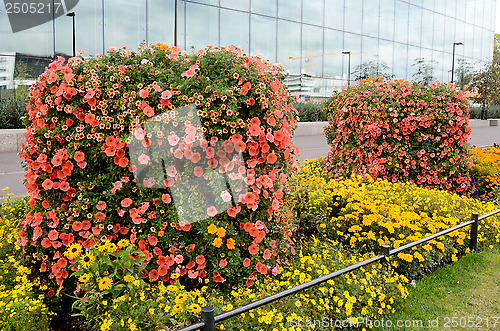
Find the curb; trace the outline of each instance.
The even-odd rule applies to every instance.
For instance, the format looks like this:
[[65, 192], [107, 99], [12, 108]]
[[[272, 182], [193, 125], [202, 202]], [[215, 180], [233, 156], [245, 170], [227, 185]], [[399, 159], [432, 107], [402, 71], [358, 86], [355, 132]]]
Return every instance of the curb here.
[[[23, 129], [0, 129], [0, 152], [21, 152], [21, 144], [25, 142], [24, 132], [27, 130]], [[306, 136], [323, 135], [323, 130], [328, 124], [327, 120], [322, 122], [299, 122], [296, 129], [295, 128], [294, 136]], [[491, 119], [487, 120], [473, 119], [469, 119], [469, 126], [472, 128], [477, 127], [500, 126], [500, 119]]]

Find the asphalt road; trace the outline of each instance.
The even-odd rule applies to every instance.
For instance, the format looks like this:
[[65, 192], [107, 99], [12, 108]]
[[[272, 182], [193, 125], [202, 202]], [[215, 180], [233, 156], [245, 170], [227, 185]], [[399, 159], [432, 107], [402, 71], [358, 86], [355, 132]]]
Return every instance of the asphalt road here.
[[[12, 193], [12, 198], [19, 197], [26, 195], [26, 190], [22, 182], [24, 175], [24, 171], [21, 165], [21, 160], [15, 151], [14, 152], [0, 153], [0, 198], [6, 198], [8, 193]], [[299, 136], [293, 138], [293, 143], [301, 149], [299, 160], [316, 158], [326, 155], [330, 149], [324, 136]], [[495, 127], [485, 127], [473, 128], [469, 139], [469, 143], [474, 146], [485, 146], [492, 145], [496, 143], [500, 143], [500, 126]], [[6, 187], [10, 189], [1, 191]]]

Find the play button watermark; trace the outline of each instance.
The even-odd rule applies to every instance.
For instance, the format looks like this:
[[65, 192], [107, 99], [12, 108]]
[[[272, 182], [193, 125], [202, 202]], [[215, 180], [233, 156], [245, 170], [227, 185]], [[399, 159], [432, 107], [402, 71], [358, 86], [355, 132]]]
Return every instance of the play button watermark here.
[[29, 29], [55, 19], [65, 14], [72, 9], [78, 4], [79, 0], [41, 0], [35, 1], [31, 0], [4, 0], [5, 10], [9, 20], [13, 34], [14, 33]]
[[242, 153], [245, 147], [241, 136], [235, 135], [229, 140], [225, 140], [214, 137], [207, 139], [194, 103], [152, 117], [143, 123], [138, 124], [128, 137], [130, 160], [136, 183], [145, 188], [163, 190], [162, 200], [166, 203], [174, 202], [180, 224], [190, 224], [216, 215], [226, 211], [230, 214], [239, 212], [239, 204], [248, 192], [247, 185], [247, 171]]

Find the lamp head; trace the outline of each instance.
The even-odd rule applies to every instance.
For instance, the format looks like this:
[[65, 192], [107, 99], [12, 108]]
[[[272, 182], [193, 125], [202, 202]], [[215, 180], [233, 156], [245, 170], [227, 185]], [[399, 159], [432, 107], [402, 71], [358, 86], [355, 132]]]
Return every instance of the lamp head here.
[[73, 17], [75, 16], [75, 12], [69, 12], [71, 13], [67, 13], [66, 16]]
[[350, 54], [350, 51], [343, 51], [342, 54]]
[[461, 42], [455, 42], [454, 45], [463, 45], [463, 43]]

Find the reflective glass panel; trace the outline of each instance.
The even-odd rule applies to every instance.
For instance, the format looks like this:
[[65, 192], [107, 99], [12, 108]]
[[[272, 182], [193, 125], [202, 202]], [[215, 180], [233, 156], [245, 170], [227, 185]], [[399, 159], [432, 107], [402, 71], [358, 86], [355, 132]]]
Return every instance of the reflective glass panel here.
[[475, 9], [476, 1], [474, 0], [467, 0], [466, 3], [466, 22], [469, 23], [474, 24], [475, 13]]
[[445, 70], [451, 70], [451, 61], [447, 63], [444, 63], [444, 56], [443, 58], [444, 53], [440, 51], [433, 51], [433, 60], [437, 62], [438, 64], [435, 73], [436, 80], [442, 82], [449, 82], [448, 76], [448, 72], [444, 72], [444, 68], [448, 68]]
[[455, 22], [457, 21], [449, 17], [445, 17], [445, 24], [444, 35], [445, 33], [444, 43], [445, 51], [447, 51], [447, 47], [449, 47], [449, 45], [453, 45], [454, 42], [463, 42], [463, 41], [456, 38], [455, 37]]
[[223, 7], [228, 8], [241, 10], [245, 11], [249, 11], [249, 0], [220, 0], [220, 6]]
[[395, 15], [395, 41], [406, 43], [408, 40], [408, 4], [396, 0]]
[[411, 4], [409, 12], [409, 30], [408, 43], [415, 45], [421, 45], [422, 25], [422, 11], [421, 7], [417, 7], [412, 5]]
[[323, 19], [324, 13], [323, 0], [307, 0], [303, 2], [303, 22], [318, 25], [323, 26]]
[[422, 11], [422, 30], [421, 43], [422, 47], [432, 48], [433, 46], [434, 30], [434, 13], [431, 11], [425, 9], [423, 10]]
[[301, 27], [299, 23], [296, 23], [282, 20], [278, 20], [278, 57], [277, 62], [282, 63], [289, 73], [300, 74], [301, 52]]
[[196, 50], [204, 48], [209, 45], [214, 46], [219, 46], [219, 10], [215, 7], [191, 3], [186, 3], [186, 43], [188, 52], [193, 45]]
[[259, 55], [263, 58], [268, 60], [272, 62], [276, 62], [276, 39], [277, 21], [275, 18], [271, 18], [263, 16], [256, 15], [252, 15], [251, 19], [250, 50], [252, 55]]
[[482, 1], [476, 1], [475, 12], [474, 24], [478, 25], [480, 26], [484, 24], [484, 13], [485, 15], [484, 8], [485, 10], [484, 4], [485, 6], [484, 0], [480, 0]]
[[480, 60], [481, 59], [482, 41], [482, 37], [481, 32], [482, 29], [476, 26], [474, 26], [474, 43], [473, 56], [476, 60]]
[[445, 25], [445, 16], [441, 14], [435, 13], [434, 16], [434, 30], [433, 47], [436, 51], [437, 50], [443, 51], [445, 34], [444, 35]]
[[344, 51], [348, 51], [352, 53], [350, 53], [350, 71], [349, 68], [349, 55], [344, 55], [343, 60], [343, 68], [345, 69], [342, 71], [348, 75], [349, 71], [351, 72], [351, 85], [354, 81], [354, 75], [353, 73], [358, 67], [361, 63], [361, 36], [356, 34], [344, 33]]
[[278, 17], [286, 19], [293, 20], [299, 22], [301, 21], [301, 0], [278, 0]]
[[465, 24], [465, 31], [464, 38], [462, 42], [464, 43], [464, 48], [465, 56], [473, 58], [474, 40], [474, 29], [473, 25], [469, 24]]
[[456, 15], [455, 17], [459, 20], [465, 21], [466, 15], [466, 4], [467, 0], [455, 0], [456, 4]]
[[363, 1], [363, 34], [369, 36], [378, 37], [379, 31], [379, 0], [372, 0], [368, 1]]
[[137, 50], [140, 43], [145, 42], [146, 34], [146, 29], [145, 14], [146, 10], [145, 5], [145, 0], [136, 1], [118, 0], [108, 0], [104, 2], [105, 6], [104, 16], [105, 26], [104, 33], [106, 49], [113, 46], [120, 47], [123, 45], [127, 45], [132, 50]]
[[494, 35], [491, 31], [483, 29], [482, 32], [482, 48], [481, 57], [484, 61], [485, 60], [489, 58], [492, 58], [493, 54], [493, 41]]
[[379, 37], [383, 39], [392, 40], [394, 39], [394, 27], [395, 23], [394, 12], [394, 0], [384, 0], [380, 2], [380, 20], [379, 33]]
[[334, 28], [339, 30], [343, 30], [344, 10], [344, 0], [325, 0], [325, 26], [327, 27]]
[[435, 3], [434, 9], [435, 11], [436, 12], [444, 15], [446, 12], [446, 0], [436, 0]]
[[302, 27], [302, 72], [316, 76], [321, 76], [323, 73], [323, 29], [318, 27], [303, 24]]
[[252, 12], [269, 16], [276, 16], [277, 12], [277, 0], [252, 0], [251, 3], [251, 10]]
[[[148, 43], [158, 43], [160, 42], [169, 45], [173, 45], [174, 35], [174, 19], [175, 15], [174, 10], [175, 6], [174, 1], [154, 0], [148, 0]], [[177, 15], [179, 15], [178, 11]]]
[[356, 33], [360, 34], [362, 29], [362, 0], [346, 0], [345, 3], [345, 17], [344, 28], [346, 32]]
[[408, 71], [407, 75], [409, 80], [417, 80], [418, 77], [416, 75], [417, 69], [418, 71], [418, 66], [414, 64], [421, 58], [421, 50], [419, 47], [411, 46], [411, 44], [408, 48]]
[[240, 46], [244, 51], [248, 51], [249, 47], [249, 14], [241, 12], [223, 9], [220, 9], [220, 46], [225, 47], [231, 45]]
[[394, 43], [394, 66], [393, 70], [394, 78], [397, 79], [407, 79], [407, 69], [408, 65], [407, 58], [407, 48], [408, 48], [406, 44], [396, 43]]
[[342, 32], [334, 30], [325, 29], [324, 34], [324, 47], [325, 53], [324, 60], [324, 69], [323, 71], [325, 76], [335, 77], [340, 79], [342, 75], [342, 61], [343, 57], [348, 56], [342, 54], [343, 48], [343, 36]]
[[452, 17], [456, 17], [456, 9], [457, 1], [455, 0], [446, 0], [446, 15]]
[[380, 40], [378, 45], [379, 49], [378, 53], [379, 55], [379, 61], [382, 63], [386, 64], [390, 69], [390, 74], [393, 75], [394, 73], [394, 42], [390, 41]]
[[[423, 0], [422, 3], [423, 8], [433, 11], [434, 9], [434, 2], [436, 1], [432, 0]], [[439, 1], [441, 0], [437, 0]]]

